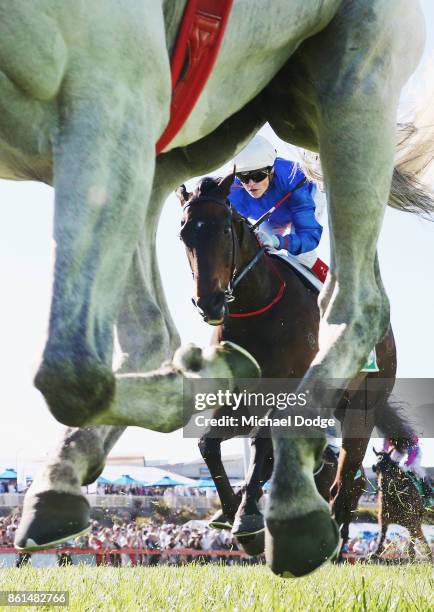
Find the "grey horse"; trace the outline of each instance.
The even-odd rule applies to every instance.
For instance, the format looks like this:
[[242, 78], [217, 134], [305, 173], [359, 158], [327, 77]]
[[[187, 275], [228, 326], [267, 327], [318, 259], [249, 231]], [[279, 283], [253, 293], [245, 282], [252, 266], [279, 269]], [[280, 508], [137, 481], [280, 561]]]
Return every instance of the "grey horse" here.
[[[328, 379], [351, 379], [387, 328], [390, 312], [376, 260], [376, 244], [392, 178], [396, 111], [401, 88], [417, 64], [424, 44], [423, 18], [417, 0], [278, 0], [270, 4], [254, 0], [235, 0], [218, 59], [205, 88], [182, 129], [155, 163], [155, 145], [168, 121], [171, 95], [169, 59], [185, 3], [165, 0], [105, 1], [0, 0], [0, 177], [45, 182], [55, 187], [55, 271], [48, 339], [35, 382], [54, 416], [67, 426], [87, 428], [81, 433], [70, 429], [58, 457], [64, 461], [51, 465], [29, 494], [16, 544], [25, 549], [57, 541], [52, 533], [45, 542], [35, 527], [49, 509], [63, 509], [65, 522], [77, 526], [73, 509], [69, 520], [64, 506], [71, 508], [81, 499], [78, 485], [94, 477], [123, 426], [135, 425], [168, 432], [183, 425], [182, 390], [186, 378], [257, 376], [257, 365], [242, 350], [226, 345], [207, 352], [191, 346], [180, 350], [172, 361], [152, 372], [160, 358], [170, 356], [177, 339], [164, 299], [155, 258], [155, 232], [161, 206], [169, 191], [192, 175], [209, 172], [239, 151], [266, 120], [282, 139], [320, 153], [329, 206], [332, 251], [331, 272], [320, 298], [321, 321], [318, 353], [298, 391], [309, 391], [313, 413], [329, 414], [341, 395], [341, 387], [326, 384]], [[278, 427], [274, 432], [275, 467], [267, 514], [267, 557], [272, 570], [281, 575], [304, 575], [332, 556], [338, 545], [338, 534], [325, 503], [316, 491], [312, 474], [324, 447], [323, 435], [292, 440], [279, 436]], [[112, 372], [113, 326], [117, 325], [122, 350], [130, 354], [121, 373]], [[59, 541], [67, 536], [59, 526]]]

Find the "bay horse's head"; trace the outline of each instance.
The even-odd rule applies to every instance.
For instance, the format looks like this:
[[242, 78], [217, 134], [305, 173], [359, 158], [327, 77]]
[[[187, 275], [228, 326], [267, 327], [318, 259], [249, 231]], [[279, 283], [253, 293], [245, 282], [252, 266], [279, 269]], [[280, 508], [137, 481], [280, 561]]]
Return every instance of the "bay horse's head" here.
[[373, 450], [377, 458], [376, 463], [372, 467], [373, 471], [378, 475], [392, 475], [398, 471], [399, 471], [399, 467], [396, 462], [391, 459], [391, 455], [393, 451], [393, 448], [389, 451], [377, 451], [373, 446]]
[[227, 310], [227, 300], [231, 298], [231, 283], [235, 269], [237, 242], [234, 226], [235, 214], [228, 199], [228, 195], [235, 176], [234, 172], [221, 179], [203, 177], [192, 193], [188, 193], [184, 185], [177, 189], [176, 193], [183, 207], [183, 215], [180, 236], [185, 245], [195, 287], [195, 294], [192, 301], [205, 321], [212, 325], [220, 325], [224, 320]]

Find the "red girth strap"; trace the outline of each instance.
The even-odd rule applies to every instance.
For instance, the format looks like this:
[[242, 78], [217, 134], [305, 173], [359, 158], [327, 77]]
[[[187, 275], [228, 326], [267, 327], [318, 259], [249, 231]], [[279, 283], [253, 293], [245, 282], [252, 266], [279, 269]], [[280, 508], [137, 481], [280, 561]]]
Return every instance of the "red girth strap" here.
[[281, 282], [279, 289], [272, 301], [263, 307], [257, 310], [244, 313], [229, 313], [229, 318], [239, 318], [255, 316], [259, 315], [267, 311], [273, 307], [283, 296], [286, 288], [286, 283], [278, 271], [275, 267], [270, 261], [267, 256], [266, 260], [268, 264], [272, 269]]
[[171, 60], [172, 90], [172, 97], [169, 123], [156, 145], [157, 155], [166, 148], [184, 124], [195, 104], [210, 74], [218, 54], [226, 27], [233, 0], [188, 0], [184, 13]]

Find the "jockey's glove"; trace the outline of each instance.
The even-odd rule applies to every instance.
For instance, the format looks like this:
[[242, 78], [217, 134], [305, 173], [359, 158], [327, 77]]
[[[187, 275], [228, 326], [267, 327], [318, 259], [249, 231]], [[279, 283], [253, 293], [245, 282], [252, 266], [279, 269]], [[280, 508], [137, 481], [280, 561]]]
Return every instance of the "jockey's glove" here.
[[274, 234], [270, 234], [259, 229], [257, 232], [257, 236], [259, 241], [262, 246], [269, 248], [278, 249], [282, 248], [281, 244], [280, 237]]

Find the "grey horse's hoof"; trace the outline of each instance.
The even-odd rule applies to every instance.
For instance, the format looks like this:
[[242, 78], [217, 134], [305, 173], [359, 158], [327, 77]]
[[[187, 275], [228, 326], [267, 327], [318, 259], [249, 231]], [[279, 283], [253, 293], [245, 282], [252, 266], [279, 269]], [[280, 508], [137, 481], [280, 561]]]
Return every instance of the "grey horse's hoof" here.
[[335, 557], [340, 545], [339, 531], [336, 523], [331, 518], [327, 511], [317, 510], [307, 515], [295, 519], [278, 521], [274, 520], [266, 520], [266, 556], [267, 562], [273, 572], [281, 577], [298, 577], [303, 576], [318, 568], [327, 561]]
[[232, 530], [233, 521], [229, 520], [222, 510], [218, 510], [211, 518], [208, 524], [209, 527], [214, 529], [221, 530]]
[[235, 537], [239, 538], [240, 537], [254, 535], [264, 531], [265, 527], [265, 522], [262, 514], [253, 514], [249, 515], [245, 514], [244, 515], [236, 516], [232, 529], [232, 533]]
[[33, 551], [53, 547], [65, 541], [83, 534], [89, 529], [90, 507], [85, 497], [69, 493], [46, 491], [25, 499], [21, 521], [15, 537], [15, 548], [20, 550]]
[[202, 378], [257, 378], [261, 376], [261, 371], [258, 363], [245, 349], [240, 346], [228, 341], [224, 341], [217, 344], [208, 346], [203, 350], [192, 343], [179, 347], [173, 357], [172, 363], [177, 368], [188, 371], [199, 372]]
[[238, 542], [247, 555], [252, 556], [257, 556], [263, 554], [265, 549], [265, 532], [264, 530], [255, 535], [237, 537]]
[[234, 378], [257, 378], [261, 376], [261, 371], [258, 362], [254, 359], [250, 353], [240, 346], [234, 343], [228, 341], [224, 341], [219, 344], [219, 349], [224, 356]]

